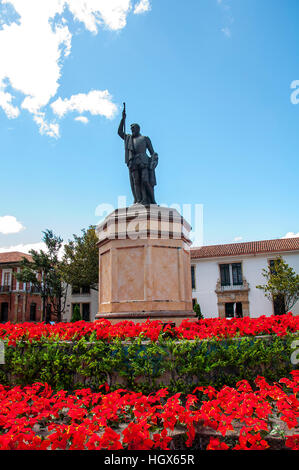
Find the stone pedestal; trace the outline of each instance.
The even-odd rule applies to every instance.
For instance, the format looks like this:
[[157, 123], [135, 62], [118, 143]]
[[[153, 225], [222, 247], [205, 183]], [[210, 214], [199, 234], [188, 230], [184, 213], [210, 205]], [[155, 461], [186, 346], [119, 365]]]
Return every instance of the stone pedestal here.
[[114, 322], [124, 320], [144, 321], [148, 318], [178, 324], [185, 318], [195, 318], [192, 306], [190, 255], [189, 247], [191, 243], [188, 237], [191, 227], [176, 210], [155, 205], [149, 206], [134, 205], [128, 208], [120, 209], [113, 212], [97, 227], [99, 254], [99, 311], [95, 319], [105, 318]]

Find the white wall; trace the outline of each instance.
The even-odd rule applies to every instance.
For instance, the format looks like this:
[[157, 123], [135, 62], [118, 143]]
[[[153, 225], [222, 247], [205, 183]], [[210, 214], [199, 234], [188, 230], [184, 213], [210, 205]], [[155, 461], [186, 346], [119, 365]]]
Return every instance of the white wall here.
[[[217, 280], [220, 278], [219, 267], [219, 263], [228, 263], [241, 262], [242, 266], [243, 276], [249, 284], [249, 308], [251, 317], [258, 317], [262, 315], [273, 315], [273, 303], [267, 300], [262, 290], [256, 289], [256, 285], [261, 284], [265, 284], [265, 280], [262, 274], [262, 269], [268, 267], [268, 263], [270, 259], [274, 259], [280, 255], [277, 252], [272, 254], [254, 255], [234, 257], [229, 257], [205, 259], [192, 259], [191, 264], [196, 266], [195, 271], [195, 290], [192, 291], [192, 297], [197, 299], [204, 317], [218, 317], [217, 295], [215, 292]], [[290, 253], [283, 253], [281, 254], [286, 263], [299, 273], [299, 252], [294, 252]], [[299, 301], [292, 309], [293, 314], [299, 315]]]

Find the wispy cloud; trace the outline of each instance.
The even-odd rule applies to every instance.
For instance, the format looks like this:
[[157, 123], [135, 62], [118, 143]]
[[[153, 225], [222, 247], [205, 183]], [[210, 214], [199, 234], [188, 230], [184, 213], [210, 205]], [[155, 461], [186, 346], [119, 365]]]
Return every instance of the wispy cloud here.
[[134, 14], [139, 14], [144, 13], [150, 10], [151, 8], [151, 6], [149, 0], [140, 0], [138, 4], [137, 3], [134, 9]]
[[[25, 112], [30, 113], [37, 125], [41, 134], [57, 138], [60, 134], [59, 122], [60, 116], [58, 112], [54, 117], [51, 112], [51, 104], [64, 103], [64, 110], [68, 106], [79, 106], [78, 100], [85, 96], [86, 103], [91, 92], [80, 90], [68, 100], [59, 97], [59, 90], [63, 77], [63, 66], [66, 59], [70, 56], [72, 48], [72, 38], [77, 24], [81, 23], [86, 30], [94, 34], [98, 33], [100, 26], [115, 31], [122, 29], [126, 26], [128, 16], [131, 12], [137, 14], [150, 10], [150, 2], [145, 0], [9, 0], [3, 0], [0, 4], [0, 106], [9, 119], [15, 119]], [[100, 115], [111, 118], [116, 108], [111, 96], [107, 90], [92, 90], [98, 93], [97, 112], [93, 114], [91, 105], [87, 111], [94, 115]], [[99, 100], [100, 94], [106, 94], [105, 98]]]
[[217, 0], [217, 4], [218, 4], [222, 11], [223, 16], [223, 20], [224, 26], [221, 28], [221, 32], [229, 39], [232, 35], [232, 31], [231, 26], [234, 22], [234, 18], [231, 11], [231, 6], [229, 2], [229, 0]]
[[233, 239], [234, 242], [238, 242], [244, 239], [243, 238], [242, 236], [237, 236]]
[[86, 124], [89, 122], [88, 118], [85, 116], [78, 116], [73, 119], [76, 121], [78, 121], [83, 123]]
[[225, 36], [230, 37], [231, 37], [231, 29], [228, 27], [224, 27], [226, 28], [222, 28], [221, 30], [224, 34]]

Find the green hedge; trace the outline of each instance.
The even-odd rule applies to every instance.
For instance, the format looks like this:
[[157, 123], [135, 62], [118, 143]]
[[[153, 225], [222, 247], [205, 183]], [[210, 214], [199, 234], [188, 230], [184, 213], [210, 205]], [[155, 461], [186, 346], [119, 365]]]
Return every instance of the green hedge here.
[[171, 392], [191, 392], [196, 385], [211, 385], [218, 388], [224, 385], [234, 386], [238, 380], [247, 379], [251, 384], [257, 376], [262, 374], [270, 383], [288, 375], [293, 368], [290, 358], [292, 353], [291, 344], [294, 339], [294, 334], [283, 337], [274, 336], [203, 341], [177, 341], [170, 339], [162, 339], [158, 342], [145, 342], [138, 338], [129, 343], [116, 339], [111, 342], [100, 341], [88, 342], [83, 339], [76, 342], [51, 342], [45, 340], [31, 343], [19, 342], [15, 347], [5, 344], [5, 364], [0, 365], [0, 383], [7, 385], [27, 385], [36, 382], [47, 382], [56, 390], [60, 389], [73, 390], [77, 388], [90, 387], [95, 390], [106, 381], [113, 390], [120, 387], [147, 393], [168, 386]]

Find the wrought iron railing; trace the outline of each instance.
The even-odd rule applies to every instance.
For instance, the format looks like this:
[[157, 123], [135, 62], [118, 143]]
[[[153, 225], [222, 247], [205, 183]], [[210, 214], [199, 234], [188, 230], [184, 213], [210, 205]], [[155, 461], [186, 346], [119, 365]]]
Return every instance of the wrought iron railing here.
[[11, 286], [9, 285], [3, 285], [1, 286], [0, 287], [0, 293], [7, 293], [11, 292]]

